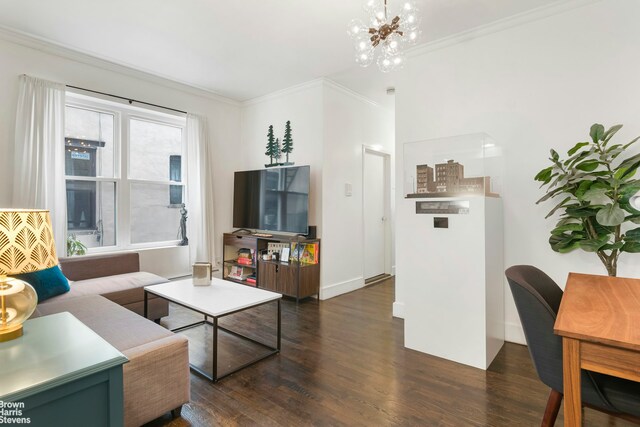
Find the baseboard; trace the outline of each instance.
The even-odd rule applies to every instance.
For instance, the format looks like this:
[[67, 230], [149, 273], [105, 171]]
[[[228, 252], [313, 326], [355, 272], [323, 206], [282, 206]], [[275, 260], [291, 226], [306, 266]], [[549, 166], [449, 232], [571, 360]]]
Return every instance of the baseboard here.
[[401, 318], [404, 319], [404, 303], [400, 302], [394, 302], [393, 305], [393, 317]]
[[519, 344], [526, 345], [526, 341], [523, 330], [520, 324], [513, 323], [509, 322], [505, 322], [505, 341]]
[[361, 288], [364, 286], [364, 277], [358, 277], [349, 280], [333, 284], [323, 287], [320, 291], [320, 299], [323, 300], [329, 299]]

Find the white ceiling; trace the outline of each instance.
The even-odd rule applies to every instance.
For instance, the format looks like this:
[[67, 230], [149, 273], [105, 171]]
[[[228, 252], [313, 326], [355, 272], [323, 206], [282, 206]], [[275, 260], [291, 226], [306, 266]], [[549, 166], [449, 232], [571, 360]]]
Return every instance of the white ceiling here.
[[[368, 79], [382, 91], [394, 77], [380, 76], [374, 65], [364, 72], [354, 68], [351, 42], [346, 32], [346, 24], [353, 18], [366, 18], [362, 9], [363, 0], [243, 0], [239, 1], [203, 0], [22, 0], [18, 1], [0, 0], [0, 25], [52, 41], [70, 48], [214, 92], [238, 100], [245, 100], [321, 77], [329, 77], [362, 92], [362, 79]], [[416, 0], [422, 11], [423, 42], [429, 42], [535, 8], [564, 0]]]

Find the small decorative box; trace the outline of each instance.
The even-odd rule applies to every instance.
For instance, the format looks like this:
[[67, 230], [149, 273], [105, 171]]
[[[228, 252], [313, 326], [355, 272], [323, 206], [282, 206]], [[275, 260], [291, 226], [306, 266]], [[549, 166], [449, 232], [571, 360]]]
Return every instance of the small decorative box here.
[[212, 276], [212, 264], [207, 262], [198, 262], [193, 265], [193, 274], [192, 272], [193, 284], [195, 286], [207, 286], [211, 284]]

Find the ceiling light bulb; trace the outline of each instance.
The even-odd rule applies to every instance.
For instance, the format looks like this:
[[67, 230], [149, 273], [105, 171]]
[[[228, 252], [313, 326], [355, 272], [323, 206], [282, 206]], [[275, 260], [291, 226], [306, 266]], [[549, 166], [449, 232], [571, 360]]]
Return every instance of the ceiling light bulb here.
[[376, 16], [380, 21], [384, 20], [385, 15], [384, 12], [378, 12], [377, 11]]
[[364, 25], [361, 21], [357, 19], [352, 19], [349, 23], [347, 27], [347, 31], [350, 36], [355, 38], [356, 37], [364, 31]]
[[415, 19], [415, 15], [410, 15], [407, 17], [407, 21], [412, 24], [413, 22], [414, 24], [416, 17]]
[[398, 57], [395, 57], [393, 61], [395, 65], [399, 65], [402, 61], [402, 58]]
[[388, 59], [384, 59], [383, 62], [384, 65], [387, 66], [391, 64], [390, 60]]
[[408, 10], [407, 11], [412, 9], [412, 4], [410, 2], [406, 2], [404, 5], [404, 10]]
[[389, 45], [390, 47], [390, 48], [394, 49], [398, 47], [398, 42], [396, 41], [392, 41], [392, 43], [391, 41]]
[[409, 36], [410, 40], [415, 40], [417, 37], [417, 32], [415, 31], [413, 31], [409, 33]]

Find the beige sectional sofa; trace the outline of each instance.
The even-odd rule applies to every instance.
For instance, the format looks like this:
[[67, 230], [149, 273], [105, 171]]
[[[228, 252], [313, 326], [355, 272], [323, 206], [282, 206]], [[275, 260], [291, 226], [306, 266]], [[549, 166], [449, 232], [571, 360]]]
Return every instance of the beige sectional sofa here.
[[[139, 270], [138, 254], [128, 254], [61, 259], [62, 272], [72, 281], [70, 292], [40, 303], [33, 316], [47, 315], [66, 311], [72, 314], [124, 354], [130, 361], [123, 366], [124, 408], [125, 426], [139, 426], [172, 411], [174, 415], [179, 414], [182, 405], [190, 401], [190, 379], [187, 338], [177, 335], [141, 316], [143, 308], [144, 286], [167, 281], [159, 276], [132, 270]], [[168, 314], [168, 303], [161, 299], [150, 300], [150, 318], [159, 319]]]
[[[46, 304], [87, 295], [100, 295], [142, 316], [143, 314], [144, 286], [168, 282], [168, 280], [154, 274], [140, 271], [139, 254], [135, 253], [116, 254], [82, 257], [60, 258], [60, 266], [64, 275], [70, 282], [71, 291], [45, 301], [41, 304]], [[149, 295], [148, 318], [156, 320], [168, 315], [168, 301]]]

